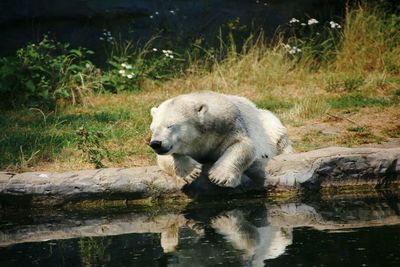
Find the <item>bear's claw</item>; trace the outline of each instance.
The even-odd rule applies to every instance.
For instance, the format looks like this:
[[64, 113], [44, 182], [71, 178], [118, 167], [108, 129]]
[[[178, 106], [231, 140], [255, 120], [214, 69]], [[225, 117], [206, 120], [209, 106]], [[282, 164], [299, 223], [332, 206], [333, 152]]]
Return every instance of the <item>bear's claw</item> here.
[[183, 177], [183, 180], [188, 184], [190, 184], [200, 176], [201, 172], [201, 165], [199, 166], [195, 166], [193, 169], [187, 176]]
[[241, 178], [240, 174], [227, 172], [228, 171], [221, 171], [218, 169], [211, 169], [209, 173], [209, 179], [214, 183], [220, 186], [227, 187], [236, 187], [240, 184]]

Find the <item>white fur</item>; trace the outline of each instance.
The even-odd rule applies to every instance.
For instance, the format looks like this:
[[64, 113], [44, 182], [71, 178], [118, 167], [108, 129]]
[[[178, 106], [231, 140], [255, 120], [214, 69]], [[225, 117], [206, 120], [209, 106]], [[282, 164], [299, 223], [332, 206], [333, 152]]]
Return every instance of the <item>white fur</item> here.
[[232, 187], [239, 185], [242, 174], [246, 171], [254, 172], [255, 167], [264, 177], [264, 166], [268, 159], [278, 154], [292, 152], [287, 140], [287, 130], [276, 116], [269, 111], [259, 109], [251, 102], [245, 98], [241, 97], [210, 92], [199, 92], [175, 97], [164, 102], [157, 108], [153, 106], [151, 113], [153, 120], [150, 127], [152, 132], [152, 141], [162, 141], [162, 155], [158, 155], [158, 165], [169, 174], [182, 179], [189, 183], [198, 177], [201, 171], [201, 163], [212, 163], [213, 165], [209, 171], [209, 179], [218, 185]]

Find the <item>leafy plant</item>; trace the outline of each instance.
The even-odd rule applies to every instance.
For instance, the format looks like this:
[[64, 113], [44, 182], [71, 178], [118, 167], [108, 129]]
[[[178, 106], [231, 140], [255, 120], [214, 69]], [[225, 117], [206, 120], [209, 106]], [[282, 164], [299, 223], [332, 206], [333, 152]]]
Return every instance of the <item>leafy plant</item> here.
[[183, 61], [179, 59], [178, 54], [170, 50], [160, 49], [153, 47], [151, 47], [156, 37], [145, 44], [143, 48], [139, 48], [129, 41], [124, 42], [118, 41], [113, 41], [109, 43], [107, 48], [111, 51], [108, 55], [109, 70], [103, 75], [102, 79], [105, 89], [112, 92], [127, 91], [132, 91], [139, 90], [142, 82], [146, 79], [156, 80], [164, 80], [172, 77], [178, 73]]
[[86, 157], [88, 162], [94, 164], [96, 168], [102, 168], [106, 167], [102, 161], [106, 158], [110, 159], [111, 155], [107, 148], [102, 142], [104, 138], [104, 133], [99, 131], [95, 132], [88, 131], [84, 127], [80, 127], [76, 132], [77, 138], [77, 143], [78, 149], [80, 149]]
[[343, 74], [343, 77], [337, 77], [339, 78], [332, 77], [328, 77], [327, 80], [326, 90], [329, 92], [335, 92], [346, 91], [350, 92], [354, 91], [363, 85], [365, 82], [364, 78], [360, 76], [356, 75], [348, 75], [344, 76]]
[[19, 106], [37, 106], [43, 108], [54, 108], [59, 101], [75, 104], [81, 102], [83, 97], [86, 92], [101, 88], [101, 84], [99, 79], [100, 73], [86, 57], [91, 51], [83, 48], [71, 49], [68, 44], [63, 44], [50, 39], [45, 35], [43, 40], [37, 44], [30, 44], [23, 48], [17, 50], [16, 55], [0, 59], [0, 97], [3, 101], [0, 104], [0, 108], [7, 108]]

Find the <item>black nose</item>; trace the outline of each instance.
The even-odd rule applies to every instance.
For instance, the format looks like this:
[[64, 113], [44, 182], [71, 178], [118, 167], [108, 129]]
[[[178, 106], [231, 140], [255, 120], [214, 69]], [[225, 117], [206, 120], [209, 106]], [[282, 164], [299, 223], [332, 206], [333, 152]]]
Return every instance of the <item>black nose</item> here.
[[161, 148], [162, 144], [162, 142], [157, 140], [153, 141], [150, 142], [150, 147], [154, 149], [155, 150], [159, 150]]

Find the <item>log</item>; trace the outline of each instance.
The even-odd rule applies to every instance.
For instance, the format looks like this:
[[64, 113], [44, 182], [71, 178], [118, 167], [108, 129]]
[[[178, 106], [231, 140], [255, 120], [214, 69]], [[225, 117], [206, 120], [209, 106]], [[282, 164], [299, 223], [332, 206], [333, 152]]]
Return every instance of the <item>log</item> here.
[[6, 172], [0, 172], [0, 202], [4, 205], [19, 203], [36, 206], [57, 206], [90, 200], [122, 200], [135, 202], [152, 199], [163, 200], [180, 199], [185, 200], [206, 197], [226, 197], [230, 198], [238, 196], [259, 195], [265, 196], [284, 195], [299, 196], [309, 191], [315, 193], [338, 193], [350, 191], [354, 192], [373, 191], [377, 189], [399, 189], [400, 181], [400, 148], [351, 148], [332, 147], [307, 152], [281, 155], [270, 160], [266, 169], [269, 175], [265, 179], [264, 186], [257, 186], [245, 174], [242, 178], [242, 184], [236, 188], [224, 188], [217, 186], [209, 181], [205, 170], [199, 178], [189, 185], [178, 185], [156, 166], [132, 168], [115, 168], [61, 172], [27, 172], [18, 174]]

